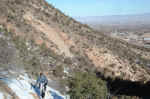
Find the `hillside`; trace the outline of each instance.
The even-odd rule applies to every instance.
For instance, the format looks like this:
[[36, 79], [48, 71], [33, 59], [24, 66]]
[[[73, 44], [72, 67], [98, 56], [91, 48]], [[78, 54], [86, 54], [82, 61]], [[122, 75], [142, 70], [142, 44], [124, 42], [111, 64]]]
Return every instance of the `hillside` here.
[[[43, 0], [1, 0], [0, 3], [0, 59], [0, 70], [4, 72], [10, 71], [6, 74], [8, 78], [15, 77], [19, 75], [24, 72], [34, 78], [40, 71], [45, 72], [50, 79], [60, 82], [66, 75], [66, 69], [70, 76], [75, 71], [83, 71], [100, 73], [105, 79], [109, 78], [114, 80], [119, 79], [132, 82], [138, 82], [142, 84], [147, 84], [150, 80], [150, 72], [149, 68], [150, 56], [150, 49], [148, 49], [129, 44], [127, 42], [112, 38], [107, 36], [92, 29], [86, 25], [80, 23], [65, 15]], [[58, 85], [54, 87], [61, 92], [65, 92], [64, 86], [59, 86]], [[0, 73], [0, 77], [4, 77], [3, 73]]]

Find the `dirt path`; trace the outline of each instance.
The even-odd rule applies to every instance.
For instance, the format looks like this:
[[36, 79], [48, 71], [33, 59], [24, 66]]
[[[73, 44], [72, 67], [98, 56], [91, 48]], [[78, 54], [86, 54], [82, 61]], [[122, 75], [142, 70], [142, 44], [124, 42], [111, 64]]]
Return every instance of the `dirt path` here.
[[69, 48], [65, 42], [61, 37], [59, 34], [59, 32], [55, 29], [51, 27], [47, 24], [46, 24], [43, 22], [39, 20], [35, 19], [31, 13], [26, 13], [28, 14], [24, 15], [24, 19], [28, 21], [28, 23], [29, 21], [31, 25], [37, 30], [42, 32], [46, 35], [49, 40], [50, 40], [55, 44], [56, 44], [60, 51], [60, 53], [64, 53], [66, 56], [71, 57], [73, 56], [69, 49]]

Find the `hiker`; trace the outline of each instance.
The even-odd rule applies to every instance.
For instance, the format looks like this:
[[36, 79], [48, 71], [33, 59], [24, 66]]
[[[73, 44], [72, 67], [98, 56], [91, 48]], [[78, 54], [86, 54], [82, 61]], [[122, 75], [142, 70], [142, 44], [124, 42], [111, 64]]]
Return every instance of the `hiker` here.
[[41, 96], [43, 98], [44, 98], [46, 89], [48, 82], [47, 78], [46, 77], [43, 73], [40, 73], [40, 74], [37, 80], [36, 85], [40, 90]]
[[41, 84], [41, 78], [43, 74], [41, 72], [39, 76], [37, 79], [35, 86], [37, 86], [40, 90]]

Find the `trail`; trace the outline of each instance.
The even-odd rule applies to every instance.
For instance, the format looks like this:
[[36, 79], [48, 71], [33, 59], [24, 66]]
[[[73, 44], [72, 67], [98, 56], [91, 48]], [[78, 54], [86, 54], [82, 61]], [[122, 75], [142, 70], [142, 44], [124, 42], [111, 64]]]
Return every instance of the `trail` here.
[[[1, 86], [0, 89], [0, 99], [14, 99], [15, 96], [15, 99], [41, 99], [40, 96], [40, 89], [39, 89], [32, 84], [30, 84], [35, 82], [35, 80], [31, 79], [26, 75], [22, 76], [21, 74], [19, 77], [15, 79], [13, 77], [12, 79], [6, 78], [0, 78], [0, 83], [1, 81], [0, 86]], [[43, 99], [67, 99], [66, 97], [56, 90], [51, 88], [51, 87], [48, 86], [46, 92], [45, 98]]]

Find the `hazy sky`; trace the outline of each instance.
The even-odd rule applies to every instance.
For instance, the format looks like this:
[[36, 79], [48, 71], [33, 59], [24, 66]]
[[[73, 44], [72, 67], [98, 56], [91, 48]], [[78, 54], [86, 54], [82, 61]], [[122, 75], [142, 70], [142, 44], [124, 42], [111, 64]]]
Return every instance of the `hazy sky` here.
[[131, 14], [150, 13], [150, 0], [47, 0], [47, 1], [55, 6], [55, 7], [60, 9], [61, 11], [70, 16], [97, 16], [114, 15]]

